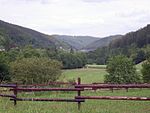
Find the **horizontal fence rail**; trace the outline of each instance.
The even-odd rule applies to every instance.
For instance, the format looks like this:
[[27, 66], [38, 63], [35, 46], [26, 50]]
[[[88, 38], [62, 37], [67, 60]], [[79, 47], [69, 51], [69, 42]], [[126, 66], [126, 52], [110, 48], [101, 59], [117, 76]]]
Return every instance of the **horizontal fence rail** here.
[[76, 88], [102, 88], [100, 89], [105, 88], [150, 88], [150, 84], [101, 84], [103, 85], [97, 84], [99, 85], [91, 84], [81, 84], [79, 85], [75, 85]]
[[27, 92], [30, 91], [28, 92], [33, 91], [39, 91], [37, 92], [42, 91], [82, 91], [85, 89], [81, 88], [18, 88], [14, 89], [9, 89], [12, 90], [23, 91]]
[[78, 83], [74, 82], [50, 82], [46, 84], [31, 84], [27, 85], [29, 84], [25, 85], [17, 85], [20, 87], [30, 87], [43, 86], [56, 85], [76, 85]]
[[144, 101], [150, 101], [150, 97], [129, 97], [121, 96], [123, 97], [119, 96], [77, 96], [74, 98], [79, 99], [93, 99], [100, 100], [98, 99], [112, 100], [131, 100]]
[[1, 97], [9, 97], [14, 98], [16, 96], [14, 95], [10, 95], [4, 94], [0, 94]]
[[[86, 100], [82, 99], [66, 99], [54, 98], [50, 99], [46, 98], [16, 98], [17, 101], [54, 101], [58, 102], [56, 101], [61, 102], [83, 102]], [[15, 99], [10, 99], [13, 100]]]
[[0, 87], [11, 88], [12, 86], [12, 88], [17, 86], [14, 84], [0, 84]]
[[[5, 88], [15, 88], [17, 86], [14, 84], [0, 84], [0, 87]], [[15, 95], [2, 94], [0, 94], [0, 97], [4, 97], [15, 98]], [[1, 90], [1, 92], [3, 92], [10, 91], [8, 90], [4, 89], [6, 90]]]

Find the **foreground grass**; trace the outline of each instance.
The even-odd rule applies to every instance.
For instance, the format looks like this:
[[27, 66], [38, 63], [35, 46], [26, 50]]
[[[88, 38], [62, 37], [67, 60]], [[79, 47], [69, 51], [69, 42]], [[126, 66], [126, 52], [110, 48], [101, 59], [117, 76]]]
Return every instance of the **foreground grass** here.
[[66, 81], [73, 80], [77, 80], [78, 77], [80, 77], [82, 81], [82, 83], [88, 83], [99, 82], [103, 82], [104, 80], [104, 75], [107, 73], [105, 69], [97, 69], [86, 68], [82, 69], [77, 69], [67, 70], [63, 70], [63, 73], [60, 79], [61, 80]]
[[[13, 102], [8, 99], [0, 98], [0, 113], [150, 113], [150, 102], [140, 101], [119, 101], [99, 100], [86, 100], [86, 102], [82, 103], [80, 112], [77, 108], [77, 103], [71, 103], [51, 102], [27, 102], [29, 101], [18, 102], [17, 106], [13, 106]], [[145, 96], [150, 97], [150, 90], [146, 89], [141, 89], [143, 90], [138, 89], [134, 90], [130, 89], [129, 92], [125, 92], [125, 90], [114, 91], [113, 93], [110, 91], [96, 91], [98, 92], [86, 91], [81, 94], [84, 95], [92, 95], [94, 96], [103, 95], [112, 96], [110, 95], [123, 96]], [[58, 97], [65, 98], [72, 98], [77, 94], [75, 93], [67, 93], [61, 92], [63, 93], [50, 92], [52, 93], [46, 92], [48, 93], [36, 94], [28, 94], [24, 95], [20, 94], [19, 97], [23, 97], [21, 96], [27, 97], [46, 98], [54, 98]]]
[[[150, 113], [150, 102], [148, 101], [128, 101], [100, 100], [86, 100], [86, 102], [82, 103], [80, 112], [77, 108], [77, 103], [72, 103], [52, 102], [33, 102], [25, 101], [17, 102], [17, 106], [13, 106], [13, 101], [11, 101], [7, 98], [0, 98], [0, 113]], [[104, 78], [103, 78], [106, 73], [105, 69], [93, 69], [87, 68], [89, 69], [81, 69], [67, 70], [63, 70], [63, 74], [60, 79], [66, 81], [74, 79], [76, 80], [79, 77], [81, 77], [82, 83], [103, 82]], [[81, 96], [82, 95], [87, 96], [135, 96], [141, 96], [150, 97], [150, 90], [148, 89], [129, 89], [129, 93], [124, 90], [116, 90], [112, 93], [111, 91], [98, 91], [94, 92], [92, 91], [88, 91], [82, 92]], [[61, 92], [43, 92], [41, 93], [36, 93], [20, 94], [17, 96], [22, 97], [28, 97], [33, 98], [31, 97], [40, 98], [73, 98], [78, 94], [75, 92], [67, 92], [69, 93]]]

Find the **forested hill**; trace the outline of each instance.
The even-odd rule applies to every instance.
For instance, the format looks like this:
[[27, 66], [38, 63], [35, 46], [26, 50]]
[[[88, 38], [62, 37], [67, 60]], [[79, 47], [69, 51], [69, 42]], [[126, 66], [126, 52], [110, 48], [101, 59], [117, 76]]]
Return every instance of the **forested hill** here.
[[35, 47], [48, 47], [50, 48], [55, 46], [55, 39], [52, 37], [48, 35], [46, 35], [42, 33], [35, 31], [34, 30], [23, 27], [16, 25], [5, 22], [0, 20], [0, 38], [5, 40], [9, 40], [9, 45], [7, 46], [18, 46], [33, 45]]
[[111, 35], [113, 36], [103, 37], [105, 38], [100, 38], [100, 39], [93, 42], [84, 47], [83, 49], [89, 51], [87, 50], [91, 51], [89, 50], [95, 50], [100, 47], [108, 46], [111, 41], [117, 39], [121, 38], [123, 36], [121, 35]]
[[147, 26], [138, 30], [137, 31], [128, 33], [124, 35], [120, 38], [114, 40], [110, 42], [109, 46], [99, 48], [94, 51], [88, 53], [88, 58], [90, 63], [94, 63], [92, 62], [99, 64], [106, 64], [107, 61], [110, 56], [114, 56], [122, 54], [130, 58], [134, 61], [135, 64], [137, 64], [145, 60], [150, 57], [150, 25], [147, 25]]
[[74, 48], [72, 49], [80, 50], [90, 44], [94, 42], [95, 41], [99, 40], [99, 38], [98, 37], [86, 36], [76, 36], [62, 35], [51, 35], [54, 37], [58, 40], [63, 44], [63, 43], [67, 45], [67, 44], [71, 46], [70, 47]]
[[121, 38], [119, 39], [117, 39], [111, 42], [110, 45], [111, 48], [123, 48], [128, 47], [132, 45], [135, 45], [139, 48], [141, 48], [148, 44], [150, 44], [150, 25], [147, 25], [147, 26], [138, 30], [137, 31], [128, 33]]
[[105, 37], [103, 38], [87, 36], [78, 36], [58, 35], [47, 35], [34, 30], [23, 27], [5, 22], [0, 20], [0, 47], [2, 44], [1, 42], [4, 41], [3, 45], [4, 45], [6, 49], [8, 49], [12, 47], [17, 47], [29, 45], [33, 45], [34, 47], [47, 48], [61, 48], [67, 50], [73, 49], [80, 50], [84, 50], [86, 51], [91, 50], [95, 50], [100, 47], [108, 46], [108, 44], [110, 48], [124, 48], [129, 47], [133, 45], [135, 46], [135, 45], [139, 48], [141, 48], [146, 45], [149, 44], [150, 44], [150, 25], [148, 25], [145, 27], [134, 32], [127, 33], [126, 35], [117, 35]]
[[99, 37], [85, 36], [78, 36], [60, 35], [47, 35], [34, 30], [16, 25], [5, 22], [0, 20], [0, 47], [2, 44], [1, 42], [3, 41], [3, 45], [4, 45], [6, 50], [7, 49], [14, 47], [20, 47], [28, 45], [32, 45], [33, 47], [40, 48], [60, 48], [64, 50], [70, 50], [71, 48], [75, 50], [80, 50], [84, 48], [89, 45], [94, 44], [94, 42], [98, 41], [99, 43], [99, 45], [94, 48], [96, 48], [101, 46], [108, 45], [108, 41], [111, 41], [108, 38], [104, 39], [102, 39], [102, 43]]

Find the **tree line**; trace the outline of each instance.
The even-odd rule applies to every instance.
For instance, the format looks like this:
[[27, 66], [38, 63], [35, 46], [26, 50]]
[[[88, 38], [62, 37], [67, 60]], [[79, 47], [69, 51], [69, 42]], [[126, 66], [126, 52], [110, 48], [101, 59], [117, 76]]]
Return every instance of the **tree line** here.
[[127, 57], [132, 59], [135, 64], [137, 64], [149, 58], [150, 54], [150, 44], [143, 46], [145, 47], [139, 48], [134, 44], [133, 45], [125, 47], [126, 48], [115, 48], [105, 47], [99, 48], [94, 51], [88, 52], [87, 55], [87, 62], [90, 64], [96, 63], [97, 64], [106, 64], [108, 59], [109, 58], [113, 56], [120, 55], [122, 55], [127, 56]]
[[39, 48], [35, 48], [31, 46], [25, 46], [27, 47], [19, 48], [13, 48], [8, 51], [0, 51], [0, 78], [1, 82], [4, 81], [16, 81], [20, 82], [24, 84], [29, 83], [44, 83], [50, 81], [54, 81], [58, 79], [61, 74], [61, 69], [67, 69], [82, 68], [86, 63], [86, 57], [84, 53], [76, 52], [75, 52], [72, 50], [68, 51], [70, 52], [54, 49], [49, 48], [47, 49]]

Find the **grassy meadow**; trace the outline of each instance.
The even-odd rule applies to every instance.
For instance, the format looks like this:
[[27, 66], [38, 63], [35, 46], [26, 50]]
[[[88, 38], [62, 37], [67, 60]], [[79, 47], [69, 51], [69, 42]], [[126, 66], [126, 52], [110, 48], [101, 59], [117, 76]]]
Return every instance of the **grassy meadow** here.
[[104, 80], [104, 75], [107, 74], [106, 70], [104, 69], [96, 69], [88, 68], [85, 68], [81, 69], [77, 69], [67, 70], [63, 70], [62, 77], [61, 75], [60, 80], [66, 81], [73, 80], [77, 80], [78, 76], [79, 78], [80, 76], [82, 83], [88, 83], [99, 82], [103, 82]]
[[106, 69], [106, 65], [101, 65], [91, 64], [93, 65], [88, 64], [84, 67], [91, 68], [102, 69]]
[[[14, 101], [11, 101], [7, 98], [0, 98], [0, 113], [150, 113], [150, 102], [142, 101], [118, 101], [112, 100], [114, 101], [106, 100], [87, 100], [81, 105], [81, 109], [80, 112], [77, 108], [77, 103], [49, 102], [34, 102], [26, 101], [18, 102], [17, 106], [14, 107], [13, 102]], [[84, 69], [63, 70], [63, 74], [59, 79], [64, 81], [75, 80], [79, 77], [81, 77], [82, 83], [103, 82], [104, 78], [104, 76], [107, 72], [104, 69], [86, 68]], [[80, 95], [89, 96], [89, 95], [96, 96], [143, 96], [150, 97], [150, 90], [148, 89], [129, 89], [129, 93], [124, 90], [116, 90], [112, 93], [109, 89], [108, 91], [103, 90], [99, 90], [95, 92], [93, 91], [85, 91]], [[33, 93], [19, 94], [18, 97], [23, 97], [48, 98], [59, 98], [57, 97], [64, 98], [73, 98], [78, 94], [75, 92], [45, 92], [41, 93]]]

